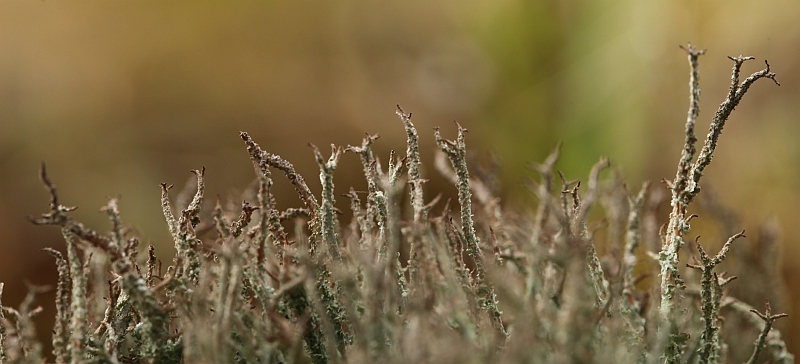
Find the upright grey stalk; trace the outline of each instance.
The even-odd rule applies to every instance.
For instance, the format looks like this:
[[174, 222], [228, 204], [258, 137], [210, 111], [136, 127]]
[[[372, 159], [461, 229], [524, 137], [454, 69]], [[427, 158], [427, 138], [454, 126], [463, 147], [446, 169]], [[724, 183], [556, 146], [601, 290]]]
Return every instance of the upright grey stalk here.
[[176, 267], [179, 276], [186, 274], [190, 281], [196, 284], [199, 277], [200, 265], [200, 249], [201, 241], [196, 237], [195, 229], [199, 221], [199, 212], [203, 200], [205, 183], [204, 180], [205, 166], [200, 169], [190, 171], [195, 174], [197, 179], [197, 190], [192, 200], [187, 208], [181, 212], [180, 216], [176, 221], [169, 199], [168, 191], [172, 186], [164, 183], [160, 184], [161, 188], [161, 206], [170, 232], [173, 238], [176, 251], [178, 252], [178, 256], [186, 258], [182, 267]]
[[609, 299], [609, 283], [606, 278], [595, 247], [588, 230], [587, 222], [587, 217], [597, 197], [598, 184], [600, 172], [609, 166], [609, 161], [605, 158], [601, 158], [601, 160], [594, 165], [590, 173], [589, 179], [588, 188], [583, 200], [580, 204], [580, 209], [575, 217], [576, 230], [580, 232], [580, 238], [587, 246], [587, 262], [589, 269], [589, 273], [592, 279], [592, 283], [596, 293], [596, 301], [599, 308], [605, 306]]
[[440, 134], [439, 127], [435, 128], [435, 138], [438, 146], [449, 158], [453, 167], [456, 172], [459, 203], [461, 207], [461, 215], [462, 231], [467, 245], [466, 250], [469, 255], [474, 258], [478, 258], [480, 254], [479, 240], [476, 235], [474, 224], [472, 211], [471, 196], [472, 196], [469, 182], [469, 175], [466, 163], [466, 157], [465, 134], [467, 130], [462, 128], [460, 124], [456, 123], [458, 130], [458, 136], [456, 142], [443, 139]]
[[456, 122], [458, 129], [458, 136], [455, 142], [442, 138], [438, 127], [434, 129], [437, 145], [449, 158], [453, 167], [456, 172], [459, 201], [461, 208], [461, 218], [462, 232], [467, 246], [465, 250], [469, 256], [473, 259], [476, 266], [476, 281], [478, 288], [477, 295], [480, 301], [480, 307], [489, 314], [492, 323], [501, 335], [507, 335], [501, 317], [501, 312], [497, 306], [496, 296], [493, 285], [485, 279], [485, 269], [480, 248], [480, 243], [475, 231], [472, 212], [471, 195], [466, 157], [465, 133], [468, 131]]
[[342, 148], [331, 145], [332, 153], [326, 162], [318, 148], [312, 144], [309, 144], [314, 151], [315, 156], [320, 168], [320, 181], [322, 185], [322, 203], [321, 207], [322, 215], [322, 235], [332, 257], [337, 260], [341, 260], [337, 230], [336, 214], [334, 210], [335, 201], [334, 196], [333, 174], [336, 168], [342, 152]]
[[373, 135], [367, 134], [360, 147], [348, 146], [345, 150], [350, 152], [359, 153], [367, 185], [368, 191], [366, 214], [363, 218], [362, 234], [360, 240], [361, 244], [372, 241], [371, 233], [374, 229], [377, 217], [380, 228], [380, 240], [382, 244], [385, 230], [384, 212], [380, 212], [381, 206], [385, 206], [385, 195], [378, 189], [377, 176], [376, 160], [371, 149], [372, 143], [379, 138], [379, 134]]
[[638, 303], [633, 302], [634, 282], [633, 272], [637, 262], [636, 250], [640, 244], [642, 236], [640, 225], [641, 225], [641, 215], [645, 196], [649, 187], [649, 182], [644, 182], [638, 194], [634, 196], [628, 194], [629, 210], [629, 214], [627, 224], [625, 242], [625, 248], [623, 262], [623, 299], [627, 298], [626, 303], [633, 305], [638, 306]]
[[424, 206], [423, 190], [422, 185], [427, 180], [421, 179], [419, 166], [420, 162], [418, 141], [419, 139], [417, 131], [411, 120], [412, 113], [406, 114], [398, 104], [396, 113], [403, 122], [407, 135], [406, 166], [407, 166], [409, 179], [411, 204], [414, 211], [414, 223], [424, 222], [427, 218], [427, 211]]
[[65, 229], [61, 229], [67, 245], [67, 252], [72, 280], [72, 291], [70, 309], [72, 314], [70, 322], [70, 342], [68, 346], [70, 357], [73, 363], [79, 363], [86, 359], [84, 346], [86, 333], [87, 307], [85, 294], [86, 284], [86, 278], [83, 274], [82, 266], [78, 256], [77, 245], [77, 240], [73, 234]]
[[678, 304], [675, 292], [676, 286], [680, 284], [678, 265], [678, 253], [683, 244], [683, 235], [689, 232], [688, 222], [686, 217], [688, 205], [692, 197], [686, 191], [689, 176], [696, 151], [695, 144], [697, 140], [694, 130], [696, 120], [699, 114], [699, 100], [700, 96], [699, 79], [699, 66], [698, 59], [700, 55], [704, 54], [706, 50], [698, 50], [689, 44], [688, 48], [680, 47], [687, 51], [691, 68], [690, 85], [690, 103], [685, 130], [685, 142], [675, 179], [671, 184], [673, 209], [670, 215], [668, 230], [659, 258], [661, 266], [661, 302], [660, 311], [665, 323], [674, 319], [674, 307]]
[[626, 230], [625, 245], [622, 264], [622, 290], [619, 305], [619, 311], [624, 323], [626, 338], [639, 354], [637, 362], [642, 363], [646, 362], [645, 337], [645, 328], [646, 320], [640, 313], [641, 303], [634, 294], [635, 290], [634, 270], [637, 264], [636, 250], [640, 244], [642, 235], [640, 227], [642, 209], [650, 182], [644, 182], [638, 194], [634, 196], [626, 189], [628, 193], [629, 211]]

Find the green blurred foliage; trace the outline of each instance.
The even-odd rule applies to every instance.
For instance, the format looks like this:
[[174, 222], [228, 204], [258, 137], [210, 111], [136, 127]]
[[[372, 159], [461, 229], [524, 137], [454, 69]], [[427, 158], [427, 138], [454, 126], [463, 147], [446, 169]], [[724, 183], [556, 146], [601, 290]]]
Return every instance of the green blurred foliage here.
[[[688, 101], [688, 65], [677, 45], [690, 41], [709, 52], [701, 59], [702, 109], [698, 133], [705, 129], [729, 84], [730, 64], [725, 55], [752, 55], [758, 58], [745, 66], [745, 74], [758, 69], [769, 58], [783, 86], [757, 84], [734, 113], [705, 182], [715, 187], [723, 202], [743, 214], [745, 230], [756, 231], [759, 223], [772, 215], [783, 225], [784, 273], [793, 292], [800, 286], [800, 250], [796, 208], [800, 202], [800, 152], [797, 96], [800, 30], [800, 4], [792, 1], [564, 1], [454, 1], [244, 2], [39, 2], [13, 0], [0, 2], [0, 245], [0, 281], [6, 281], [7, 304], [16, 305], [24, 292], [23, 277], [38, 283], [54, 282], [55, 264], [40, 248], [62, 245], [57, 232], [29, 227], [22, 217], [44, 211], [48, 199], [36, 177], [40, 161], [45, 160], [66, 204], [80, 204], [75, 217], [100, 229], [108, 223], [97, 210], [108, 196], [121, 195], [123, 217], [167, 255], [172, 244], [160, 214], [158, 182], [183, 186], [192, 169], [206, 165], [209, 193], [235, 203], [254, 177], [237, 131], [248, 130], [265, 148], [294, 162], [316, 192], [318, 171], [306, 143], [356, 145], [365, 131], [382, 135], [375, 148], [385, 160], [390, 149], [404, 150], [405, 132], [393, 113], [395, 103], [412, 112], [421, 134], [424, 163], [430, 167], [434, 148], [431, 127], [441, 125], [445, 134], [454, 136], [453, 119], [470, 129], [470, 149], [494, 151], [502, 162], [507, 199], [525, 209], [535, 202], [519, 183], [530, 175], [524, 163], [541, 160], [558, 140], [564, 143], [560, 167], [568, 178], [585, 179], [591, 165], [604, 154], [623, 172], [629, 185], [637, 187], [642, 180], [671, 179], [679, 156]], [[346, 155], [336, 173], [337, 189], [364, 188], [357, 157]], [[279, 203], [286, 207], [299, 203], [286, 182], [278, 181]], [[431, 191], [447, 188], [433, 170], [426, 171]], [[796, 353], [800, 346], [800, 328], [786, 331]]]

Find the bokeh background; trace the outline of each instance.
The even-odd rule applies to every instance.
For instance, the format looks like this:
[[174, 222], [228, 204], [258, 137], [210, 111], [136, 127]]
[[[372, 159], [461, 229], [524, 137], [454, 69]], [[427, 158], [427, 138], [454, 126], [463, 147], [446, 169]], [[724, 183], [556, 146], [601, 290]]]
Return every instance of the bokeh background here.
[[[557, 141], [563, 141], [563, 159], [557, 166], [570, 177], [583, 178], [600, 155], [608, 156], [631, 185], [673, 177], [680, 151], [688, 101], [688, 63], [678, 45], [690, 42], [709, 51], [701, 59], [702, 111], [697, 134], [702, 135], [730, 83], [730, 55], [754, 55], [758, 59], [745, 65], [743, 73], [757, 71], [768, 58], [783, 86], [777, 87], [769, 81], [756, 83], [731, 118], [704, 183], [714, 189], [721, 202], [742, 214], [742, 229], [756, 232], [761, 221], [775, 219], [782, 229], [781, 269], [794, 305], [774, 308], [794, 314], [783, 328], [793, 353], [800, 353], [800, 142], [800, 76], [800, 2], [789, 0], [522, 1], [518, 0], [294, 1], [89, 1], [75, 2], [3, 0], [0, 4], [0, 281], [7, 283], [2, 304], [16, 307], [26, 292], [24, 282], [53, 285], [56, 273], [52, 258], [40, 249], [63, 246], [58, 229], [31, 227], [23, 218], [46, 211], [48, 198], [38, 179], [39, 163], [45, 161], [66, 205], [80, 205], [74, 217], [101, 231], [109, 225], [104, 215], [97, 212], [109, 196], [121, 195], [122, 218], [164, 257], [170, 256], [171, 242], [159, 208], [159, 182], [183, 186], [195, 168], [206, 166], [209, 204], [215, 195], [234, 203], [253, 180], [253, 170], [237, 131], [246, 130], [266, 149], [292, 161], [316, 191], [318, 174], [308, 142], [321, 146], [359, 144], [364, 132], [382, 134], [375, 148], [385, 159], [390, 149], [405, 150], [405, 133], [394, 113], [396, 103], [411, 111], [421, 135], [423, 158], [430, 162], [434, 149], [432, 127], [442, 125], [445, 136], [455, 136], [454, 119], [469, 128], [468, 143], [473, 151], [494, 152], [501, 162], [505, 199], [520, 209], [530, 208], [536, 201], [523, 190], [521, 181], [531, 175], [524, 163], [542, 160]], [[337, 189], [364, 188], [357, 157], [346, 154], [336, 174]], [[283, 207], [300, 202], [282, 180], [277, 182]], [[39, 300], [46, 310], [40, 319], [46, 333], [52, 313], [52, 293]], [[430, 169], [430, 192], [447, 188]]]

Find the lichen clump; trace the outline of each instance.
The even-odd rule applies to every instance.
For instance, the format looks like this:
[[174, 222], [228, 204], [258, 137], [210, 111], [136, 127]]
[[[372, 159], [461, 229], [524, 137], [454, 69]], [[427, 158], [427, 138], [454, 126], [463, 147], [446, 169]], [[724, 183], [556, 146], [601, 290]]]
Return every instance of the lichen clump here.
[[[161, 184], [161, 203], [176, 255], [165, 270], [150, 245], [141, 256], [139, 241], [122, 223], [117, 199], [111, 199], [103, 209], [111, 221], [110, 233], [100, 233], [72, 219], [43, 165], [40, 176], [51, 197], [49, 212], [31, 222], [60, 227], [66, 242], [66, 255], [50, 248], [58, 269], [56, 325], [52, 335], [56, 363], [183, 363], [476, 362], [717, 363], [732, 360], [794, 362], [772, 323], [785, 314], [773, 314], [768, 301], [763, 314], [722, 290], [734, 279], [715, 270], [745, 233], [733, 234], [718, 254], [710, 254], [697, 242], [697, 260], [681, 268], [678, 255], [690, 230], [689, 205], [699, 193], [699, 181], [714, 152], [723, 125], [750, 85], [761, 78], [775, 79], [768, 66], [739, 83], [740, 67], [749, 57], [731, 58], [734, 62], [731, 90], [713, 120], [700, 154], [696, 156], [694, 126], [699, 113], [698, 58], [703, 52], [689, 46], [691, 100], [684, 146], [675, 179], [669, 183], [672, 210], [663, 236], [658, 234], [660, 195], [647, 183], [633, 193], [617, 178], [601, 178], [610, 161], [602, 158], [591, 171], [585, 184], [555, 172], [559, 146], [535, 169], [541, 177], [529, 186], [539, 202], [531, 217], [503, 209], [487, 173], [478, 173], [467, 157], [466, 130], [457, 124], [457, 139], [447, 140], [435, 129], [434, 138], [439, 150], [435, 167], [456, 186], [458, 203], [425, 197], [420, 165], [419, 135], [410, 116], [398, 106], [398, 114], [408, 137], [405, 157], [388, 156], [385, 169], [370, 147], [379, 137], [368, 135], [359, 146], [333, 147], [329, 158], [312, 145], [320, 171], [321, 196], [315, 196], [290, 162], [261, 148], [245, 131], [241, 134], [259, 182], [237, 209], [203, 210], [205, 169], [195, 170], [196, 190], [190, 204], [176, 210], [169, 195], [170, 185]], [[32, 307], [39, 289], [34, 287], [19, 309], [0, 309], [0, 363], [42, 363], [45, 357], [31, 321], [40, 310]], [[369, 190], [338, 195], [333, 181], [338, 162], [350, 152], [360, 158]], [[303, 205], [279, 212], [272, 189], [274, 172], [281, 172], [296, 189]], [[743, 335], [725, 336], [723, 316], [744, 318], [759, 334], [754, 344]], [[606, 233], [602, 247], [596, 247], [594, 222], [588, 216], [600, 204]], [[334, 204], [337, 196], [349, 198], [353, 218], [344, 225]], [[748, 358], [728, 357], [730, 345], [754, 347]], [[778, 282], [756, 282], [744, 278], [737, 283], [778, 287]], [[775, 271], [773, 263], [758, 268]]]

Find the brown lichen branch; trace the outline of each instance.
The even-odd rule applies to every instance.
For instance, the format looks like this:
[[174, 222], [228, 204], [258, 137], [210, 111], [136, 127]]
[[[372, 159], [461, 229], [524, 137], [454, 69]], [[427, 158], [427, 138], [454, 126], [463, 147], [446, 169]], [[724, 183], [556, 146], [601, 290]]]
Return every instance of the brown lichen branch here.
[[110, 247], [111, 241], [108, 237], [104, 236], [76, 221], [65, 213], [73, 211], [78, 207], [68, 207], [60, 204], [56, 186], [50, 179], [47, 173], [45, 164], [41, 163], [40, 177], [50, 195], [50, 212], [42, 214], [40, 218], [26, 217], [29, 221], [35, 225], [54, 225], [59, 226], [66, 231], [95, 246], [110, 254], [114, 257], [119, 255], [118, 251]]

